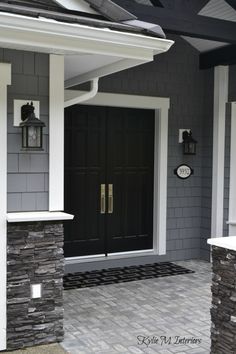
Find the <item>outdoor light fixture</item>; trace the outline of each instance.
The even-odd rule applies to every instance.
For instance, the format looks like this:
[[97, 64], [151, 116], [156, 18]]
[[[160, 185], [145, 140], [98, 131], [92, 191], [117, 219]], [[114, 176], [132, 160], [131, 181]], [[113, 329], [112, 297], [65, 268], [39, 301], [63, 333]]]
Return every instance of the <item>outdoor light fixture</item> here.
[[22, 129], [22, 149], [25, 150], [43, 150], [42, 146], [43, 144], [43, 136], [42, 132], [45, 125], [39, 118], [36, 118], [34, 111], [35, 107], [33, 106], [33, 102], [30, 103], [32, 104], [27, 103], [21, 107], [21, 117], [22, 123], [21, 121], [20, 126]]
[[196, 155], [196, 146], [197, 142], [194, 138], [193, 140], [191, 129], [189, 132], [186, 130], [185, 130], [182, 135], [183, 139], [183, 154], [186, 155]]

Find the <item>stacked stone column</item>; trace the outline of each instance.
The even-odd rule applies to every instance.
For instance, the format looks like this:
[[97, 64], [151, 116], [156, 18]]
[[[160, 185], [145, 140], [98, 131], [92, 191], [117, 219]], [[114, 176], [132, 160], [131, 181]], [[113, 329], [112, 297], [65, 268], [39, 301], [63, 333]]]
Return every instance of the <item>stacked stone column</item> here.
[[[8, 223], [7, 271], [7, 349], [17, 349], [35, 345], [44, 344], [61, 341], [63, 338], [63, 279], [64, 267], [63, 244], [63, 226], [61, 223], [41, 222], [34, 222], [30, 223]], [[42, 298], [31, 298], [31, 284], [42, 284]]]
[[214, 246], [212, 248], [212, 258], [213, 262], [212, 267], [213, 272], [212, 291], [212, 300], [211, 317], [212, 321], [211, 336], [211, 354], [236, 354], [236, 251]]

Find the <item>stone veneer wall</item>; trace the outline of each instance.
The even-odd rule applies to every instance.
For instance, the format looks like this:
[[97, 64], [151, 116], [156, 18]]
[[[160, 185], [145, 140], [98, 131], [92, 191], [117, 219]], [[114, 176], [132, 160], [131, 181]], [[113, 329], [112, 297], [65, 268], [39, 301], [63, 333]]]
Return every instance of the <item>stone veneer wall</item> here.
[[213, 246], [212, 251], [213, 264], [212, 266], [213, 272], [212, 295], [212, 301], [211, 316], [212, 320], [211, 337], [212, 344], [211, 347], [211, 354], [236, 354], [236, 340], [235, 342], [236, 334], [236, 252], [228, 249], [220, 248]]
[[[63, 278], [64, 268], [63, 245], [63, 224], [56, 222], [33, 222], [29, 223], [8, 223], [7, 271], [7, 349], [14, 349], [60, 341], [63, 339]], [[42, 284], [42, 297], [37, 299], [31, 299], [31, 293], [30, 284]]]

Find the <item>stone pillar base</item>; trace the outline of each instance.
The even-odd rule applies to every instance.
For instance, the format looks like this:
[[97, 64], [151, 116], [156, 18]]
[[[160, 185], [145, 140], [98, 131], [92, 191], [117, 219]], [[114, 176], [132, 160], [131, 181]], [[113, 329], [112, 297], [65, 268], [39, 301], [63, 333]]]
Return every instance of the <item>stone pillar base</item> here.
[[236, 354], [236, 251], [230, 250], [224, 248], [213, 246], [212, 249], [212, 255], [213, 263], [212, 267], [213, 271], [212, 296], [212, 301], [211, 316], [212, 320], [211, 337], [212, 343], [211, 350], [211, 354]]
[[[7, 349], [9, 350], [22, 348], [35, 345], [46, 344], [63, 340], [63, 282], [64, 266], [63, 243], [63, 224], [56, 222], [33, 222], [29, 223], [8, 223], [7, 271]], [[31, 298], [31, 284], [41, 284], [42, 288], [42, 297], [38, 298]]]

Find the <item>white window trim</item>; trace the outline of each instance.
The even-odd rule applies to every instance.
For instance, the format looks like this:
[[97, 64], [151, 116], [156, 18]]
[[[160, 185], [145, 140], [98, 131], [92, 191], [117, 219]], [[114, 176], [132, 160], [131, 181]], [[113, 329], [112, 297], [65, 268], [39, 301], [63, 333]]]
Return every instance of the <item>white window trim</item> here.
[[[107, 93], [99, 93], [89, 101], [81, 103], [82, 104], [118, 107], [130, 108], [151, 109], [155, 110], [155, 140], [154, 175], [154, 200], [153, 223], [153, 246], [154, 254], [162, 255], [166, 254], [166, 228], [167, 206], [167, 180], [168, 136], [168, 114], [170, 99], [168, 98], [164, 98], [144, 96], [117, 94]], [[72, 99], [77, 96], [85, 93], [80, 91], [65, 90], [65, 100]], [[60, 158], [56, 153], [55, 156], [51, 156], [51, 160]], [[54, 179], [59, 177], [54, 174]], [[56, 137], [61, 141], [60, 137]], [[53, 179], [51, 179], [51, 183], [53, 183]]]
[[7, 247], [7, 223], [6, 219], [7, 209], [7, 86], [11, 84], [11, 64], [0, 63], [0, 130], [1, 134], [0, 145], [0, 212], [0, 233], [1, 237], [0, 258], [0, 268], [1, 272], [0, 281], [0, 316], [1, 320], [0, 331], [0, 350], [6, 350], [6, 328], [7, 324], [6, 317], [6, 306], [7, 298], [6, 300], [7, 292], [6, 294], [7, 281], [6, 277], [7, 271], [7, 261], [6, 257]]

